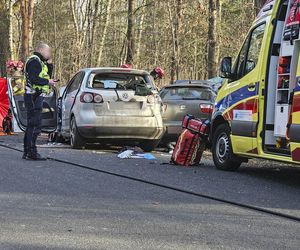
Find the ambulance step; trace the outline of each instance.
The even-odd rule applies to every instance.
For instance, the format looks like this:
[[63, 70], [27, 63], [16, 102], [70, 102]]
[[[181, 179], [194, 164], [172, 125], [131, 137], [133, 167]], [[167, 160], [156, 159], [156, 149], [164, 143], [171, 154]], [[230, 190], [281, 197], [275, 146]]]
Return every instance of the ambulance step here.
[[291, 153], [289, 149], [279, 149], [274, 146], [266, 146], [267, 151], [270, 152], [286, 156], [291, 156]]

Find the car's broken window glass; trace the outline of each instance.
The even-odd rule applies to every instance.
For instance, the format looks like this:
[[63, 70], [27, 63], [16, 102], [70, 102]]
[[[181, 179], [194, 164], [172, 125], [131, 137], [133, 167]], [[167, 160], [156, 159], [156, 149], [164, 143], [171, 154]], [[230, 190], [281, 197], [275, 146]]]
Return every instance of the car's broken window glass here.
[[138, 86], [139, 87], [143, 86], [152, 89], [154, 88], [153, 84], [151, 82], [150, 83], [148, 78], [142, 75], [128, 74], [105, 73], [99, 73], [101, 74], [93, 73], [92, 73], [89, 79], [88, 86], [88, 87], [96, 89], [110, 89], [131, 90], [136, 90]]

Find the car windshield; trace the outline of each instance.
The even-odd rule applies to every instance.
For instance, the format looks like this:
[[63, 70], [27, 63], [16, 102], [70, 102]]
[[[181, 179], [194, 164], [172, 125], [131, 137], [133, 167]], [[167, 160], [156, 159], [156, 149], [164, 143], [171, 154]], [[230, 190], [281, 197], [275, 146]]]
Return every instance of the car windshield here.
[[136, 90], [136, 86], [143, 87], [143, 86], [148, 88], [152, 90], [154, 89], [154, 85], [152, 83], [150, 79], [151, 78], [146, 75], [128, 74], [114, 73], [92, 73], [89, 78], [88, 85], [89, 88], [100, 89], [113, 89]]
[[200, 87], [174, 87], [170, 88], [167, 88], [163, 90], [161, 94], [161, 98], [164, 100], [202, 100], [211, 101], [212, 99], [212, 93], [209, 89]]

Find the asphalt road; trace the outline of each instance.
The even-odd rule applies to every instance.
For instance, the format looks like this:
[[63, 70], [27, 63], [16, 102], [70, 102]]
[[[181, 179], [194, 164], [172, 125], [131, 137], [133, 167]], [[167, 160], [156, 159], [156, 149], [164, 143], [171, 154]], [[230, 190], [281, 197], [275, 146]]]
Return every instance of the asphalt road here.
[[[0, 250], [13, 249], [175, 249], [300, 249], [300, 223], [295, 221], [179, 192], [131, 180], [93, 171], [68, 164], [53, 161], [37, 162], [20, 160], [22, 153], [0, 147]], [[93, 146], [85, 150], [75, 151], [64, 145], [60, 146], [46, 145], [44, 141], [40, 141], [40, 152], [47, 156], [65, 160], [98, 169], [109, 171], [224, 199], [300, 217], [300, 168], [273, 162], [259, 161], [252, 161], [248, 164], [243, 165], [239, 171], [234, 173], [218, 171], [214, 168], [209, 153], [204, 157], [202, 167], [186, 168], [168, 165], [170, 155], [155, 151], [156, 160], [122, 160], [117, 158], [115, 149], [106, 149]], [[21, 149], [22, 136], [0, 137], [0, 144]]]

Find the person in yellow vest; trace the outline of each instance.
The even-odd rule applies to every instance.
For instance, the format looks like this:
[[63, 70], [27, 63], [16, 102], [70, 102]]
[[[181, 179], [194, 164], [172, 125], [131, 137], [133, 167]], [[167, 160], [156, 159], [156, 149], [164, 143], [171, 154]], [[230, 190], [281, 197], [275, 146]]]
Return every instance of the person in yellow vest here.
[[53, 65], [51, 61], [51, 49], [48, 45], [44, 43], [40, 43], [36, 48], [34, 54], [27, 59], [24, 70], [26, 82], [24, 98], [25, 106], [27, 113], [27, 127], [25, 132], [24, 141], [24, 152], [23, 159], [32, 160], [46, 160], [46, 158], [43, 158], [37, 151], [36, 143], [38, 136], [41, 132], [41, 119], [43, 104], [43, 98], [50, 93], [51, 87], [55, 85], [55, 80], [51, 79], [52, 74], [53, 70]]
[[13, 92], [14, 96], [23, 96], [25, 92], [25, 79], [21, 77], [17, 79], [13, 79], [12, 84], [13, 88]]

